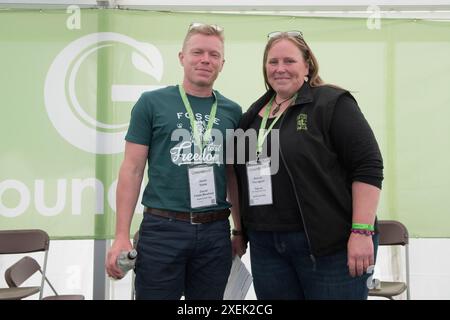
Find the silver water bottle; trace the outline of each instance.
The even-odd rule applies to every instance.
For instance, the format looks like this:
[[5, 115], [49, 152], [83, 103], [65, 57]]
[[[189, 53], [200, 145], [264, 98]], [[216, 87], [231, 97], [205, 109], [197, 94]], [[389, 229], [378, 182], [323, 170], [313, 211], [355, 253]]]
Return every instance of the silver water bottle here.
[[130, 270], [134, 268], [135, 263], [137, 255], [137, 251], [134, 249], [130, 250], [132, 251], [122, 251], [118, 257], [117, 260], [117, 264], [124, 274], [125, 274]]

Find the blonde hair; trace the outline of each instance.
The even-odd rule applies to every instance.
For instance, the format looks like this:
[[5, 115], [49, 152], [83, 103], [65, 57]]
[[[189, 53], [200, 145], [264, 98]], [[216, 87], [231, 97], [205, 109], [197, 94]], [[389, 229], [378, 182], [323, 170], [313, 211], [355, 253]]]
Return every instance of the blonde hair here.
[[187, 42], [193, 35], [200, 34], [208, 36], [215, 36], [219, 38], [221, 41], [223, 45], [224, 43], [224, 35], [223, 28], [217, 25], [208, 24], [196, 23], [192, 23], [189, 27], [188, 31], [184, 39], [182, 49], [184, 50]]
[[286, 32], [281, 32], [280, 34], [270, 38], [266, 45], [263, 58], [263, 70], [265, 85], [267, 90], [274, 90], [269, 83], [266, 70], [266, 66], [268, 55], [269, 50], [273, 47], [274, 44], [282, 40], [287, 40], [294, 44], [301, 52], [305, 62], [309, 68], [309, 72], [308, 77], [310, 86], [314, 87], [324, 85], [324, 81], [320, 77], [318, 73], [319, 67], [317, 60], [312, 51], [303, 38], [304, 37], [290, 35]]

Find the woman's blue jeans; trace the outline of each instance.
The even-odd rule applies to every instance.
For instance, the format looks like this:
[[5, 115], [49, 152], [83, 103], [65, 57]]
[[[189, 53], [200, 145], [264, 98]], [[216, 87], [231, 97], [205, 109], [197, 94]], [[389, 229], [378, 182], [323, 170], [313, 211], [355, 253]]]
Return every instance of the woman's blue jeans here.
[[[357, 277], [351, 277], [347, 264], [347, 249], [328, 256], [315, 257], [315, 266], [311, 257], [307, 239], [304, 232], [266, 232], [249, 230], [248, 235], [250, 244], [251, 266], [255, 292], [258, 299], [315, 300], [349, 299], [354, 300], [360, 300], [367, 299], [368, 293], [368, 288], [367, 284], [370, 273]], [[378, 235], [373, 236], [375, 257], [378, 244]]]

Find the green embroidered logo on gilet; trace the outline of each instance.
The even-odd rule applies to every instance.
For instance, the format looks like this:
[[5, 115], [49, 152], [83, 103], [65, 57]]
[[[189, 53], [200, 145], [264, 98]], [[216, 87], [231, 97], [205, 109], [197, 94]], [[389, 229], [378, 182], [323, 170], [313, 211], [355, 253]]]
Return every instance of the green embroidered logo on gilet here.
[[305, 130], [309, 129], [307, 127], [307, 114], [301, 113], [297, 116], [297, 131]]

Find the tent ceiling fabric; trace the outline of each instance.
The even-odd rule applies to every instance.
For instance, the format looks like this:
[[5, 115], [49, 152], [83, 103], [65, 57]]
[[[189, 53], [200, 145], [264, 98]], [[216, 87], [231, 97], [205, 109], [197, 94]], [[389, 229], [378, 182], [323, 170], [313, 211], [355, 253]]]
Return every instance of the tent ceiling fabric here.
[[76, 5], [82, 8], [106, 8], [163, 11], [202, 12], [234, 14], [269, 15], [281, 15], [311, 17], [330, 17], [365, 18], [377, 15], [381, 18], [398, 19], [450, 20], [450, 1], [435, 0], [431, 2], [426, 0], [404, 1], [399, 0], [387, 1], [377, 1], [375, 5], [368, 5], [366, 0], [350, 0], [340, 1], [338, 6], [333, 1], [323, 0], [309, 0], [305, 1], [291, 0], [243, 0], [239, 1], [217, 0], [210, 1], [206, 0], [192, 0], [187, 3], [183, 0], [168, 1], [154, 0], [48, 0], [0, 0], [0, 10], [11, 9], [58, 9]]
[[[150, 0], [45, 0], [0, 0], [0, 5], [5, 6], [27, 6], [48, 7], [74, 5], [95, 7], [100, 6], [132, 8], [139, 8], [155, 10], [198, 10], [207, 11], [211, 10], [218, 11], [239, 10], [262, 11], [353, 11], [366, 11], [367, 8], [372, 5], [362, 0], [352, 0], [340, 1], [338, 6], [333, 1], [321, 0], [310, 0], [306, 1], [290, 0], [284, 0], [280, 1], [272, 0], [242, 0], [238, 1], [218, 0], [211, 1], [205, 0], [192, 0], [188, 2], [181, 0], [172, 1]], [[434, 0], [432, 2], [424, 0], [408, 1], [395, 0], [389, 1], [383, 1], [379, 0], [374, 4], [384, 11], [401, 11], [450, 10], [450, 1]]]

